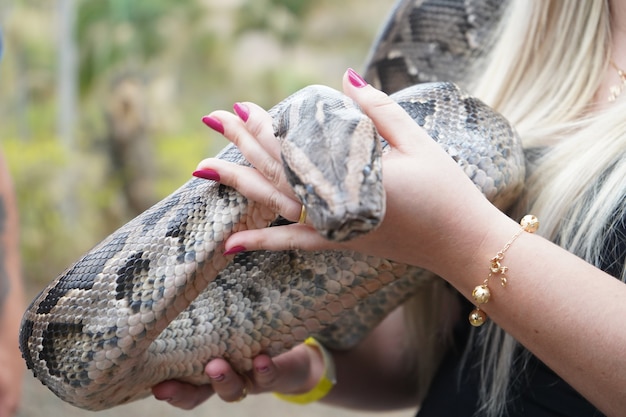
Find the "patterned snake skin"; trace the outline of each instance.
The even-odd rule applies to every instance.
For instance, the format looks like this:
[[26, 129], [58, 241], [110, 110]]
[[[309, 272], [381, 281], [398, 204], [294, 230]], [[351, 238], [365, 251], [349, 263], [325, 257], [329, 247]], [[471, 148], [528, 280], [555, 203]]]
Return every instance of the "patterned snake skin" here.
[[[19, 343], [28, 368], [61, 399], [84, 409], [100, 410], [147, 396], [152, 385], [169, 378], [200, 384], [209, 383], [202, 370], [209, 359], [223, 356], [241, 373], [251, 369], [251, 359], [262, 352], [276, 356], [312, 335], [333, 350], [351, 348], [391, 311], [434, 277], [428, 271], [353, 252], [260, 251], [229, 257], [222, 256], [225, 238], [240, 229], [264, 227], [281, 219], [227, 187], [211, 181], [192, 179], [177, 191], [109, 236], [48, 286], [34, 300], [24, 315]], [[380, 159], [381, 143], [371, 123], [348, 99], [325, 87], [308, 87], [271, 109], [287, 166], [293, 156], [294, 164], [286, 169], [318, 229], [330, 239], [346, 239], [374, 228], [384, 215], [384, 195], [381, 184]], [[475, 99], [465, 95], [452, 83], [416, 85], [393, 96], [451, 155], [489, 199], [504, 209], [518, 194], [524, 175], [523, 155], [516, 137], [508, 122]], [[390, 32], [416, 33], [415, 16], [425, 19], [430, 2], [404, 1], [397, 6], [371, 58], [368, 75], [373, 81], [394, 78], [400, 61], [404, 56], [402, 72], [410, 77], [401, 83], [417, 83], [419, 73], [412, 70], [417, 61], [404, 53], [413, 42]], [[441, 21], [472, 22], [471, 7], [459, 0], [430, 11]], [[320, 184], [304, 175], [334, 163], [326, 157], [336, 158], [335, 180]], [[234, 146], [229, 146], [217, 157], [243, 164], [247, 163]], [[332, 153], [319, 142], [329, 138], [333, 135]], [[497, 6], [480, 12], [486, 16], [497, 16]], [[453, 51], [428, 38], [422, 42]], [[463, 52], [456, 63], [470, 56]], [[399, 89], [390, 81], [386, 89]], [[467, 34], [467, 26], [455, 30]], [[304, 136], [312, 139], [297, 143]]]

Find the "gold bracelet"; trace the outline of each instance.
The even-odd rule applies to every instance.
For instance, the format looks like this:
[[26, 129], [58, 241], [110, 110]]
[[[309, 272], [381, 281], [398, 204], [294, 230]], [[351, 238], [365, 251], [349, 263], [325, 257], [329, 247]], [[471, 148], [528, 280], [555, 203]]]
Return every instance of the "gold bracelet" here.
[[326, 396], [334, 386], [336, 384], [336, 380], [334, 362], [332, 357], [325, 347], [312, 337], [309, 337], [303, 342], [308, 346], [318, 349], [322, 356], [325, 366], [324, 373], [314, 388], [305, 393], [299, 394], [284, 394], [275, 392], [274, 395], [280, 399], [292, 403], [303, 405], [318, 401]]
[[479, 308], [481, 304], [485, 304], [490, 300], [491, 294], [488, 284], [490, 279], [494, 276], [499, 276], [501, 284], [504, 288], [507, 284], [507, 279], [506, 274], [509, 268], [501, 264], [505, 253], [518, 237], [525, 231], [529, 233], [533, 233], [537, 231], [539, 227], [539, 220], [533, 215], [525, 215], [520, 222], [521, 227], [497, 254], [490, 260], [489, 273], [487, 277], [482, 284], [476, 286], [472, 292], [472, 297], [475, 302], [476, 309], [472, 310], [469, 316], [469, 320], [470, 324], [476, 327], [482, 326], [487, 321], [487, 316], [485, 312]]

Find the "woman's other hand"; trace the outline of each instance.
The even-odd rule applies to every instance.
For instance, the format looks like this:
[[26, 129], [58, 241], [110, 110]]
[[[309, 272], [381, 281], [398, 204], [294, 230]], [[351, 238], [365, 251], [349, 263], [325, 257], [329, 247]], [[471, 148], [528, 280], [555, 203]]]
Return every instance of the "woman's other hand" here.
[[253, 360], [253, 370], [241, 376], [224, 359], [214, 359], [205, 366], [205, 373], [211, 380], [211, 384], [199, 386], [173, 380], [163, 382], [152, 388], [153, 395], [157, 399], [165, 401], [176, 407], [187, 410], [194, 408], [215, 394], [227, 402], [237, 402], [242, 400], [249, 394], [256, 394], [268, 392], [278, 392], [286, 394], [297, 394], [307, 392], [313, 388], [321, 378], [324, 371], [324, 362], [320, 353], [315, 349], [302, 344], [272, 359], [266, 355], [260, 355]]

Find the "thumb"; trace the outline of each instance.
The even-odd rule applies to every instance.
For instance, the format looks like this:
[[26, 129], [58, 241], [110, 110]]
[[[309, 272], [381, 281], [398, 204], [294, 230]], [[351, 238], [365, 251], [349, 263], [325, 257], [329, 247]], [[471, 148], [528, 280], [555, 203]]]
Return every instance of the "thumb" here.
[[416, 150], [417, 144], [422, 140], [432, 143], [433, 141], [428, 135], [404, 110], [401, 106], [386, 94], [370, 85], [356, 72], [352, 69], [348, 69], [343, 78], [343, 87], [344, 93], [355, 101], [361, 107], [363, 111], [374, 123], [380, 135], [393, 147], [403, 153], [411, 153]]

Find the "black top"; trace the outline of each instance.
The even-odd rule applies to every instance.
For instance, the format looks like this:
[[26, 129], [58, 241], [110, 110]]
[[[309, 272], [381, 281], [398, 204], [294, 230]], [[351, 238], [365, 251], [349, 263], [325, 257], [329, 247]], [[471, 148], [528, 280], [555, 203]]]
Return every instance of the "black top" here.
[[[479, 395], [480, 374], [477, 366], [478, 360], [473, 360], [471, 355], [478, 356], [477, 349], [470, 350], [470, 358], [462, 362], [463, 348], [468, 343], [471, 326], [465, 320], [460, 320], [455, 329], [455, 347], [451, 348], [441, 365], [417, 417], [478, 417], [482, 414], [477, 412]], [[601, 413], [570, 386], [535, 357], [531, 356], [526, 366], [526, 371], [513, 385], [507, 417], [603, 417]], [[522, 373], [513, 371], [513, 375], [522, 375]], [[472, 308], [471, 304], [467, 303], [468, 310]]]
[[[462, 362], [463, 353], [470, 341], [470, 326], [464, 317], [457, 325], [454, 331], [454, 344], [443, 361], [433, 381], [428, 394], [416, 417], [481, 417], [477, 411], [479, 394], [480, 372], [473, 364], [478, 363], [478, 348], [469, 347], [469, 358]], [[521, 375], [513, 384], [507, 417], [600, 417], [604, 415], [599, 411], [537, 358], [531, 355], [525, 372], [513, 372], [513, 375]], [[619, 277], [626, 262], [626, 214], [612, 224], [608, 231], [603, 252], [605, 256], [599, 267], [614, 276]], [[472, 306], [467, 300], [463, 299], [467, 311], [471, 310]]]

